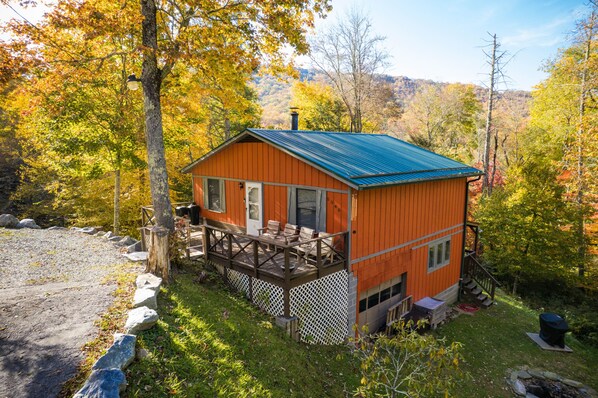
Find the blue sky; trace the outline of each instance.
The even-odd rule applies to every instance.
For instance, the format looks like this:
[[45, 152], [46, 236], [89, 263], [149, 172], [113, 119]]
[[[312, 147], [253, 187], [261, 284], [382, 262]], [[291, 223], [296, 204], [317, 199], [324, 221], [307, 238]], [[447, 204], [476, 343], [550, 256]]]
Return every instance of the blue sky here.
[[[456, 82], [480, 84], [486, 81], [488, 70], [482, 50], [489, 37], [487, 32], [496, 33], [504, 49], [514, 56], [505, 69], [509, 79], [507, 88], [529, 90], [547, 76], [540, 69], [543, 63], [557, 54], [558, 49], [567, 45], [567, 37], [586, 8], [584, 0], [372, 0], [332, 0], [333, 10], [327, 19], [316, 22], [316, 28], [329, 24], [352, 7], [356, 7], [369, 14], [377, 34], [387, 37], [385, 46], [392, 57], [386, 73], [397, 76], [401, 75], [413, 78], [421, 78], [447, 82]], [[15, 8], [34, 21], [39, 20], [44, 8], [23, 9], [15, 4]], [[0, 8], [0, 24], [15, 15], [2, 4]]]
[[546, 77], [545, 73], [539, 70], [544, 61], [555, 56], [559, 48], [567, 46], [569, 34], [586, 8], [586, 1], [560, 0], [373, 0], [368, 1], [352, 0], [332, 0], [333, 11], [325, 20], [319, 21], [316, 27], [326, 25], [355, 5], [369, 14], [377, 34], [387, 37], [385, 46], [392, 56], [387, 74], [449, 82], [459, 82], [480, 84], [487, 79], [483, 74], [488, 72], [482, 49], [489, 37], [487, 32], [496, 33], [504, 49], [514, 56], [505, 69], [509, 79], [507, 88], [529, 90]]

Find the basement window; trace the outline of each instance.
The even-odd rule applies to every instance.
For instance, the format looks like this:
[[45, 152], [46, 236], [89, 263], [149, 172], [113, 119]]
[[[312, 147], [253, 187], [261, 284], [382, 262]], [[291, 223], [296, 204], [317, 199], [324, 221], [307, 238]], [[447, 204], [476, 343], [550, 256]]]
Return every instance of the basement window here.
[[428, 272], [433, 271], [449, 264], [450, 263], [451, 245], [451, 236], [432, 242], [428, 245]]

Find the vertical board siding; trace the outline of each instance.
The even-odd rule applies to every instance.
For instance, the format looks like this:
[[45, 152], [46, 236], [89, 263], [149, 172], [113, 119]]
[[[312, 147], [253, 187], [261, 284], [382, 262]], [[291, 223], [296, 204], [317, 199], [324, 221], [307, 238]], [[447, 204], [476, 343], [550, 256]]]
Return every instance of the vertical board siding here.
[[[457, 233], [462, 230], [466, 178], [457, 179], [434, 181], [361, 191], [357, 195], [357, 217], [352, 226], [354, 231], [351, 255], [352, 260], [359, 259], [408, 242], [417, 241], [408, 246], [352, 264], [352, 269], [358, 279], [358, 291], [363, 292], [407, 271], [407, 294], [413, 295], [416, 300], [426, 296], [433, 296], [455, 284], [460, 277], [462, 233]], [[427, 266], [427, 243], [451, 235], [451, 255], [449, 265], [428, 273]], [[445, 232], [424, 239], [420, 238], [457, 225], [457, 227]]]
[[[265, 225], [269, 219], [280, 221], [283, 226], [287, 221], [287, 187], [267, 184], [273, 183], [310, 186], [320, 188], [348, 191], [348, 186], [340, 181], [266, 143], [258, 142], [235, 143], [195, 166], [192, 170], [194, 197], [202, 209], [202, 215], [210, 219], [243, 227], [246, 227], [245, 200], [245, 188], [240, 189], [238, 181], [225, 181], [226, 212], [222, 213], [213, 212], [205, 209], [203, 198], [203, 184], [201, 176], [208, 176], [251, 181], [263, 182], [263, 221]], [[348, 201], [346, 193], [327, 192], [326, 225], [327, 232], [333, 233], [347, 230]]]

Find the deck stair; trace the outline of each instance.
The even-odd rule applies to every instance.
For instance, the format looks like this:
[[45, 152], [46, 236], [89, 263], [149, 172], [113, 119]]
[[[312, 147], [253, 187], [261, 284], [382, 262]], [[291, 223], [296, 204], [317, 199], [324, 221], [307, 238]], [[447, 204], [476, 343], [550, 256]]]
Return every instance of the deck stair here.
[[463, 289], [465, 293], [469, 296], [479, 305], [483, 308], [487, 308], [491, 306], [494, 302], [487, 294], [483, 293], [482, 288], [473, 280], [469, 277], [465, 277], [463, 281]]

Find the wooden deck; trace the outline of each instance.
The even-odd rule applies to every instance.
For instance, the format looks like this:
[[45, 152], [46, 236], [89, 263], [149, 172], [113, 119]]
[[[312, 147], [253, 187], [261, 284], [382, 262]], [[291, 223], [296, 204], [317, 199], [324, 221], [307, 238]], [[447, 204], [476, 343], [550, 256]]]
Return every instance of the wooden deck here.
[[[292, 288], [347, 268], [347, 256], [345, 252], [347, 232], [333, 234], [333, 247], [328, 247], [323, 238], [315, 238], [310, 240], [286, 244], [282, 241], [276, 241], [204, 225], [205, 240], [204, 245], [208, 247], [206, 259], [228, 268], [268, 282], [286, 289]], [[295, 248], [300, 245], [312, 245], [314, 252], [310, 255], [299, 255]]]

